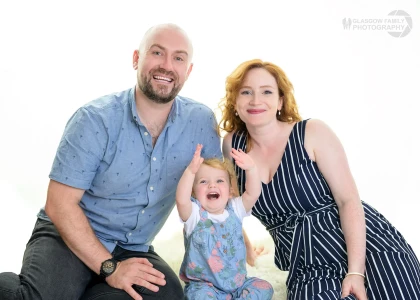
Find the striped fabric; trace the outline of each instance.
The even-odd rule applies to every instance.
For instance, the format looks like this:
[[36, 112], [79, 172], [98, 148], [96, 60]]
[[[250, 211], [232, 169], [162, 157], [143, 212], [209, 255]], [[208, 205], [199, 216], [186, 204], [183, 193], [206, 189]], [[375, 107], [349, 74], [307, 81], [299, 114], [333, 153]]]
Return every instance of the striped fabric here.
[[[290, 271], [287, 281], [288, 299], [340, 299], [341, 291], [341, 283], [347, 271], [347, 252], [338, 212], [333, 196], [326, 181], [314, 161], [310, 159], [304, 147], [304, 139], [306, 120], [295, 124], [288, 141], [283, 157], [276, 173], [271, 181], [267, 184], [262, 183], [262, 192], [251, 213], [269, 230], [275, 244], [275, 264], [279, 269]], [[420, 265], [412, 249], [399, 232], [377, 211], [366, 203], [362, 202], [366, 220], [366, 286], [369, 299], [385, 300], [420, 299]], [[234, 133], [231, 147], [246, 151], [246, 133]], [[235, 165], [239, 188], [242, 195], [245, 185], [245, 172]], [[351, 294], [344, 299], [356, 299]]]

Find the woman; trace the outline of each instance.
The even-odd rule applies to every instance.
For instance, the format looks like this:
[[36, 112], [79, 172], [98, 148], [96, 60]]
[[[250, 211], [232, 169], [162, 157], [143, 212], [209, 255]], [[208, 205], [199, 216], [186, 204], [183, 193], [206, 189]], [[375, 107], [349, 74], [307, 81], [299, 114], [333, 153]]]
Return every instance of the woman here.
[[[301, 120], [293, 94], [293, 86], [283, 71], [277, 65], [259, 60], [252, 60], [241, 63], [226, 81], [226, 95], [220, 104], [222, 111], [220, 128], [228, 133], [223, 139], [223, 152], [227, 158], [232, 148], [241, 149], [248, 153], [257, 164], [262, 185], [262, 192], [252, 212], [270, 232], [275, 244], [275, 264], [282, 270], [290, 270], [287, 281], [288, 299], [384, 299], [420, 299], [420, 265], [412, 249], [397, 230], [375, 209], [361, 201], [342, 146], [339, 140], [330, 128], [320, 120]], [[238, 177], [238, 187], [242, 194], [247, 179], [241, 169], [235, 166]]]

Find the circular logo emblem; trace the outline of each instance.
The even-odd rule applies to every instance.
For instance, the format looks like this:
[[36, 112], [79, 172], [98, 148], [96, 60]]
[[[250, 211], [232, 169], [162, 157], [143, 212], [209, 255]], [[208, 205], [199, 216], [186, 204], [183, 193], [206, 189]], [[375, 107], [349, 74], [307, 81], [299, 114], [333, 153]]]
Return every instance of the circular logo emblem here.
[[396, 30], [388, 31], [388, 32], [391, 36], [396, 37], [405, 37], [411, 30], [413, 25], [412, 24], [412, 17], [406, 12], [402, 10], [394, 10], [387, 15], [390, 16], [390, 21], [397, 23], [401, 22], [400, 30], [394, 29]]

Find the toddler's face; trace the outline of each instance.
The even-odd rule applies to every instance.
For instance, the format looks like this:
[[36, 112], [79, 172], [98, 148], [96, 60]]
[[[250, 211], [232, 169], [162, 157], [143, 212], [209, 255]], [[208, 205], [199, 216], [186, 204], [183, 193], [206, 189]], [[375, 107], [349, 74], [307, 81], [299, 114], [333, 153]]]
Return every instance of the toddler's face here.
[[204, 209], [209, 212], [215, 214], [222, 214], [230, 197], [232, 196], [232, 190], [229, 181], [229, 176], [227, 171], [215, 168], [202, 164], [196, 174], [193, 188], [193, 192], [196, 198]]

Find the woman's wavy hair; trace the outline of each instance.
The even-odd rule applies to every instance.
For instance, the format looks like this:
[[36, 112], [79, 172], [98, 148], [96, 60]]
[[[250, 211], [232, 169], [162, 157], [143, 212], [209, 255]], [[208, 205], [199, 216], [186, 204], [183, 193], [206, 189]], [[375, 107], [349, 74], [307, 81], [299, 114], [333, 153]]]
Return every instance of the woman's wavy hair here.
[[246, 125], [235, 113], [236, 99], [242, 86], [244, 79], [248, 71], [257, 68], [262, 68], [268, 71], [275, 79], [277, 83], [279, 91], [279, 96], [284, 98], [280, 115], [276, 115], [278, 120], [289, 123], [301, 121], [302, 119], [299, 114], [296, 102], [293, 94], [294, 90], [292, 84], [282, 69], [276, 65], [270, 62], [265, 62], [259, 59], [253, 59], [242, 63], [227, 77], [225, 86], [226, 94], [219, 104], [219, 108], [222, 112], [222, 116], [219, 125], [219, 129], [226, 132], [243, 132], [247, 133]]

